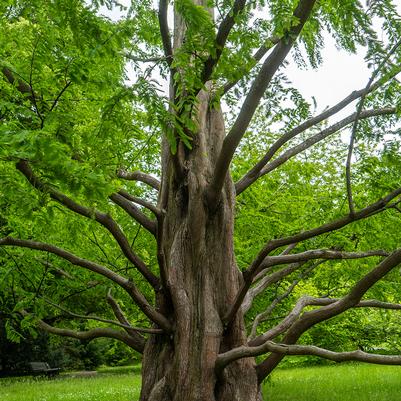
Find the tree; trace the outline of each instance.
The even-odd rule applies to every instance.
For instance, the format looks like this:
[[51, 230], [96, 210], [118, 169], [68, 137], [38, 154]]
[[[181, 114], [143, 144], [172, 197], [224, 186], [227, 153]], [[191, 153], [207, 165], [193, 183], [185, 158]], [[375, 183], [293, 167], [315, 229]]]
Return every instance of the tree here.
[[[98, 15], [99, 3], [11, 1], [3, 5], [2, 74], [1, 137], [4, 205], [1, 248], [14, 247], [3, 255], [11, 291], [17, 303], [10, 314], [23, 314], [26, 327], [33, 325], [50, 333], [82, 339], [111, 336], [143, 354], [141, 400], [260, 400], [260, 384], [286, 355], [313, 355], [336, 361], [353, 360], [386, 364], [401, 364], [401, 356], [370, 354], [361, 350], [338, 352], [296, 342], [315, 326], [355, 308], [401, 309], [399, 301], [393, 292], [371, 299], [375, 286], [401, 263], [401, 254], [392, 226], [397, 220], [401, 191], [396, 170], [399, 159], [396, 128], [400, 90], [398, 82], [401, 28], [395, 6], [389, 1], [371, 2], [365, 7], [357, 1], [249, 1], [161, 0], [156, 11], [151, 1], [133, 2], [125, 20], [114, 23]], [[330, 108], [312, 116], [309, 105], [283, 75], [290, 52], [300, 65], [319, 65], [325, 30], [333, 34], [339, 47], [355, 53], [358, 45], [365, 46], [372, 73], [370, 81]], [[264, 232], [243, 231], [253, 246], [238, 245], [239, 254], [234, 251], [235, 203], [240, 217], [247, 201], [259, 207], [258, 214], [266, 216]], [[335, 280], [345, 284], [326, 292], [316, 276], [311, 288], [306, 280], [327, 263]], [[302, 209], [293, 207], [296, 184], [318, 192], [324, 188], [325, 201], [309, 198]], [[137, 76], [133, 85], [125, 82], [125, 59], [132, 60]], [[332, 124], [334, 117], [356, 102], [356, 111]], [[347, 147], [335, 135], [350, 127], [351, 139]], [[244, 315], [249, 311], [256, 319], [251, 332], [247, 334]], [[281, 318], [263, 323], [279, 304], [284, 313]], [[276, 216], [270, 205], [281, 193], [285, 191]], [[380, 19], [383, 32], [380, 41], [371, 21]], [[386, 221], [386, 234], [375, 238], [374, 230]], [[167, 99], [156, 79], [170, 82]], [[261, 299], [268, 303], [266, 311], [252, 309]], [[380, 169], [389, 175], [373, 182]], [[157, 148], [161, 163], [152, 163]], [[272, 292], [278, 282], [285, 290]], [[169, 9], [174, 13], [173, 29], [169, 17]], [[110, 310], [98, 299], [106, 297]], [[304, 295], [295, 292], [302, 282]], [[384, 132], [393, 135], [384, 143]]]

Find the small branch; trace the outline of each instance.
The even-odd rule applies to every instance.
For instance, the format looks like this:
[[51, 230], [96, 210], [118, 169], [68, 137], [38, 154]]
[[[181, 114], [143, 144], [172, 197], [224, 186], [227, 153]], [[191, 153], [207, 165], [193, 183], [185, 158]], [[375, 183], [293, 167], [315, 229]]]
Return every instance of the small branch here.
[[137, 208], [134, 204], [118, 193], [114, 193], [108, 197], [109, 199], [119, 206], [124, 210], [140, 224], [147, 230], [154, 235], [156, 235], [156, 222], [150, 219]]
[[163, 333], [163, 330], [157, 329], [151, 329], [138, 327], [134, 327], [128, 324], [124, 324], [116, 321], [102, 318], [97, 316], [89, 315], [83, 315], [72, 312], [61, 306], [45, 298], [43, 298], [45, 302], [54, 307], [71, 316], [79, 319], [99, 321], [100, 322], [114, 325], [120, 327], [124, 329], [128, 332], [129, 330], [135, 332], [141, 332], [145, 333], [158, 334]]
[[[349, 209], [349, 212], [352, 216], [355, 212], [354, 201], [353, 199], [351, 180], [351, 167], [352, 155], [358, 127], [358, 122], [361, 116], [362, 111], [366, 96], [367, 95], [362, 95], [358, 105], [355, 118], [352, 129], [348, 151], [346, 165], [346, 183], [347, 197]], [[369, 90], [372, 85], [375, 78], [386, 64], [389, 59], [395, 52], [401, 44], [401, 40], [399, 40], [391, 49], [373, 73], [368, 82], [365, 88], [365, 92], [369, 92]]]
[[121, 169], [120, 168], [117, 172], [117, 177], [125, 180], [142, 182], [150, 186], [158, 191], [160, 190], [160, 181], [152, 176], [148, 174], [142, 172], [138, 170], [131, 172]]
[[148, 57], [139, 57], [131, 55], [132, 54], [125, 53], [124, 56], [130, 60], [134, 61], [134, 62], [153, 63], [151, 62], [157, 63], [165, 61], [167, 61], [167, 58], [162, 56]]
[[[261, 46], [255, 53], [252, 58], [253, 58], [253, 62], [252, 66], [248, 69], [247, 73], [251, 71], [253, 67], [257, 65], [260, 60], [264, 57], [264, 55], [276, 45], [278, 44], [281, 38], [279, 37], [273, 37], [266, 40], [267, 44]], [[224, 84], [222, 90], [223, 95], [225, 94], [240, 81], [240, 79], [244, 77], [246, 74], [245, 74], [239, 78]]]
[[153, 204], [138, 197], [136, 197], [128, 193], [128, 192], [124, 190], [120, 190], [119, 189], [118, 194], [130, 201], [140, 205], [148, 209], [149, 210], [156, 216], [160, 215], [161, 211], [154, 205]]
[[49, 112], [53, 111], [53, 110], [57, 105], [61, 97], [68, 88], [72, 83], [72, 81], [68, 81], [57, 96], [52, 105], [49, 111]]

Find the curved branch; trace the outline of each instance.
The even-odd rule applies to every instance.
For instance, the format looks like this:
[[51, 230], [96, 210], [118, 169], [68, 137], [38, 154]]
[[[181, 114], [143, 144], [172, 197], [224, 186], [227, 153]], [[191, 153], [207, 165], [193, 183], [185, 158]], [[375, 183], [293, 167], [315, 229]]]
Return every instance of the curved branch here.
[[[359, 280], [352, 288], [346, 296], [331, 304], [312, 311], [306, 312], [292, 324], [288, 331], [283, 339], [283, 343], [288, 344], [295, 344], [301, 335], [311, 327], [319, 323], [327, 320], [342, 313], [351, 308], [355, 307], [361, 300], [364, 295], [370, 288], [387, 274], [401, 263], [401, 248], [395, 251], [368, 273]], [[283, 356], [276, 354], [272, 354], [257, 366], [257, 373], [259, 381], [262, 381], [279, 363]]]
[[128, 192], [124, 190], [120, 190], [119, 189], [118, 194], [130, 201], [140, 205], [143, 206], [152, 212], [155, 216], [160, 216], [161, 212], [157, 207], [151, 203], [138, 197], [136, 197], [128, 193]]
[[42, 192], [49, 194], [51, 198], [76, 213], [98, 222], [109, 231], [116, 241], [124, 254], [131, 263], [133, 263], [147, 281], [151, 284], [153, 288], [159, 288], [159, 279], [153, 274], [139, 257], [133, 252], [127, 239], [117, 223], [107, 214], [101, 212], [81, 205], [49, 185], [39, 180], [34, 174], [29, 164], [26, 160], [20, 160], [16, 165], [17, 169], [24, 175], [32, 186]]
[[271, 80], [290, 51], [308, 18], [312, 10], [316, 0], [300, 0], [295, 10], [293, 15], [298, 19], [299, 23], [291, 28], [287, 34], [282, 38], [263, 64], [247, 95], [237, 118], [228, 134], [225, 138], [219, 155], [215, 167], [212, 180], [208, 187], [206, 195], [209, 205], [212, 209], [215, 208], [218, 202], [228, 169], [235, 151], [243, 136], [259, 104], [261, 99]]
[[152, 307], [140, 291], [136, 287], [133, 282], [105, 267], [96, 263], [79, 257], [63, 249], [50, 244], [28, 240], [24, 240], [8, 237], [0, 238], [0, 246], [15, 246], [49, 252], [58, 256], [68, 261], [74, 265], [79, 266], [103, 276], [114, 282], [126, 290], [133, 300], [148, 318], [157, 324], [167, 332], [171, 331], [171, 326], [167, 319], [153, 308]]
[[160, 181], [152, 176], [138, 170], [131, 172], [121, 169], [120, 168], [117, 172], [117, 177], [125, 180], [132, 181], [137, 181], [142, 182], [150, 186], [158, 191], [160, 190]]

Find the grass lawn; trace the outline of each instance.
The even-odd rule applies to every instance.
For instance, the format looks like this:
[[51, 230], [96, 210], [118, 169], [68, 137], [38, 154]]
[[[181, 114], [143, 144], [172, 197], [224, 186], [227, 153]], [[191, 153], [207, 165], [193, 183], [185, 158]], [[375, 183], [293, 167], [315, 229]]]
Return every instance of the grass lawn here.
[[[372, 365], [347, 364], [321, 367], [309, 367], [285, 369], [279, 369], [273, 373], [271, 380], [264, 387], [265, 401], [401, 401], [401, 367], [378, 366]], [[60, 377], [52, 380], [27, 378], [0, 379], [0, 401], [138, 401], [140, 386], [140, 376], [137, 369], [109, 369], [100, 370], [101, 373], [94, 377]]]
[[140, 391], [140, 375], [135, 375], [131, 373], [123, 374], [100, 374], [95, 377], [70, 378], [61, 376], [55, 379], [35, 379], [27, 377], [26, 378], [0, 379], [0, 401], [134, 401], [138, 400]]
[[264, 389], [265, 399], [269, 401], [401, 401], [401, 366], [384, 366], [361, 364], [348, 364], [317, 367], [312, 367], [285, 369], [279, 369], [273, 373], [270, 382], [265, 385]]

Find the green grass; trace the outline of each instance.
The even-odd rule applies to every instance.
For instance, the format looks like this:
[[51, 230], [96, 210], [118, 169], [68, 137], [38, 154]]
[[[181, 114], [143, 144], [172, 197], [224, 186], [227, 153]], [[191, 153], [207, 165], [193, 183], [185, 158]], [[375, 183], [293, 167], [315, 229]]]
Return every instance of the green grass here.
[[0, 400], [3, 401], [135, 401], [139, 399], [140, 385], [140, 376], [131, 374], [102, 374], [95, 377], [77, 378], [70, 378], [61, 376], [58, 378], [49, 380], [45, 379], [22, 378], [16, 379], [0, 379]]
[[345, 365], [335, 365], [320, 367], [308, 367], [285, 369], [279, 369], [273, 373], [271, 378], [264, 388], [265, 399], [269, 401], [401, 401], [401, 366], [386, 366], [351, 364]]
[[[279, 369], [274, 372], [270, 380], [264, 387], [265, 401], [401, 401], [401, 367], [378, 366], [370, 365], [347, 364], [318, 367], [306, 367], [286, 369]], [[61, 377], [50, 380], [44, 379], [22, 378], [0, 379], [0, 401], [138, 401], [140, 386], [140, 376], [138, 372], [138, 367], [125, 367], [123, 368], [108, 368], [100, 369], [100, 373], [94, 377]]]

